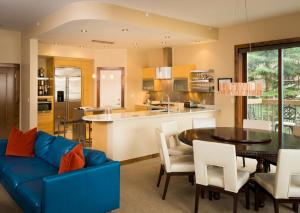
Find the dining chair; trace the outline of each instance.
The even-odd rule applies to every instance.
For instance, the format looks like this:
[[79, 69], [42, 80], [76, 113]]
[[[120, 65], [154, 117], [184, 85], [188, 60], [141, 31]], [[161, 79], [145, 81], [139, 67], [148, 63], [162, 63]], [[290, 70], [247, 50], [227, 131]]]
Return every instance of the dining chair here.
[[[243, 128], [248, 129], [262, 130], [267, 131], [271, 131], [272, 129], [272, 122], [270, 121], [258, 120], [254, 120], [244, 119], [243, 122]], [[246, 170], [252, 173], [254, 173], [256, 170], [257, 161], [254, 159], [253, 159], [242, 157], [242, 166], [239, 166], [240, 169]], [[246, 165], [246, 161], [248, 162]], [[240, 163], [239, 165], [241, 165]], [[246, 166], [247, 164], [247, 168]]]
[[193, 118], [193, 127], [194, 129], [199, 128], [215, 128], [216, 126], [216, 119], [214, 118]]
[[182, 155], [172, 156], [169, 154], [169, 150], [167, 146], [167, 143], [165, 135], [160, 129], [157, 129], [156, 132], [159, 139], [159, 153], [161, 161], [161, 169], [159, 175], [157, 186], [159, 186], [162, 176], [166, 171], [166, 180], [164, 189], [162, 197], [163, 200], [165, 200], [166, 195], [171, 176], [188, 176], [191, 183], [193, 184], [193, 178], [195, 173], [194, 162], [193, 156], [189, 155]]
[[272, 123], [271, 121], [259, 120], [252, 120], [244, 119], [243, 122], [243, 128], [253, 129], [260, 130], [271, 131], [272, 129]]
[[176, 121], [168, 121], [170, 122], [165, 122], [161, 123], [161, 130], [164, 135], [165, 135], [169, 152], [169, 154], [173, 156], [182, 155], [191, 155], [193, 154], [193, 150], [192, 147], [182, 143], [180, 141], [178, 138], [179, 131], [178, 129], [178, 125]]
[[259, 194], [261, 190], [267, 193], [273, 200], [275, 213], [279, 213], [279, 203], [293, 203], [293, 210], [298, 213], [298, 205], [300, 202], [300, 169], [299, 165], [300, 157], [300, 150], [290, 149], [280, 149], [279, 151], [277, 163], [277, 169], [276, 173], [255, 173], [255, 185], [256, 189], [255, 198], [255, 210], [259, 211]]
[[238, 194], [244, 189], [246, 193], [246, 208], [249, 209], [249, 189], [248, 182], [250, 173], [245, 171], [241, 171], [237, 169], [236, 156], [236, 150], [234, 145], [194, 140], [193, 143], [195, 168], [196, 184], [195, 209], [194, 208], [195, 213], [198, 212], [199, 200], [200, 192], [203, 198], [203, 191], [221, 192], [228, 194], [233, 196], [233, 212], [236, 213], [237, 209]]

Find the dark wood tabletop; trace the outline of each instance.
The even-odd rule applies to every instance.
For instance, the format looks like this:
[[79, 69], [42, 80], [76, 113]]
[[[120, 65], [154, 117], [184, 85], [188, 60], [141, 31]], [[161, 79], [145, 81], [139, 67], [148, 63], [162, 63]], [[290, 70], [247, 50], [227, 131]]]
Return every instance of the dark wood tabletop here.
[[279, 136], [277, 132], [250, 129], [246, 129], [230, 127], [215, 127], [217, 128], [203, 129], [192, 129], [184, 131], [178, 135], [179, 140], [188, 145], [192, 145], [194, 140], [199, 140], [215, 142], [222, 143], [228, 143], [236, 145], [236, 151], [238, 156], [247, 157], [257, 159], [260, 163], [264, 163], [266, 161], [276, 165], [277, 161], [277, 156], [279, 149], [300, 149], [300, 137], [288, 134], [282, 134], [282, 142], [283, 143], [279, 144]]

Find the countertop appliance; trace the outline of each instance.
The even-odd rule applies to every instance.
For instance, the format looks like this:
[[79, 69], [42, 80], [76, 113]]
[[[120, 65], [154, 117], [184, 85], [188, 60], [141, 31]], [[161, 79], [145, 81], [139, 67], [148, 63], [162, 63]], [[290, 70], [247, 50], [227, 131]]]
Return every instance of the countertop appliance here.
[[69, 123], [74, 119], [73, 113], [75, 108], [81, 107], [81, 71], [79, 68], [67, 67], [61, 68], [55, 68], [55, 76], [54, 80], [55, 90], [55, 102], [54, 106], [55, 132], [58, 132], [59, 123], [62, 121]]
[[198, 108], [198, 104], [197, 104], [192, 101], [185, 101], [184, 103], [184, 107], [187, 108]]

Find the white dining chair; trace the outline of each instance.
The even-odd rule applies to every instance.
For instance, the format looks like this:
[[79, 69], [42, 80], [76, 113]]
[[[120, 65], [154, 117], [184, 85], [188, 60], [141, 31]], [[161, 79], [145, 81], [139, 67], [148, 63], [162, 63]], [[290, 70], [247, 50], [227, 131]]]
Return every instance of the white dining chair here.
[[185, 175], [189, 177], [190, 182], [193, 184], [194, 174], [195, 169], [194, 166], [194, 161], [193, 156], [189, 155], [184, 155], [170, 156], [165, 135], [160, 129], [157, 129], [156, 132], [159, 139], [159, 152], [162, 165], [160, 170], [158, 182], [157, 186], [159, 186], [161, 179], [162, 175], [166, 172], [166, 180], [163, 194], [162, 199], [165, 200], [166, 195], [171, 176]]
[[195, 167], [196, 185], [195, 208], [195, 213], [198, 212], [199, 200], [200, 193], [207, 190], [214, 192], [220, 192], [228, 194], [233, 196], [233, 212], [236, 213], [237, 209], [238, 194], [244, 189], [246, 193], [246, 208], [249, 209], [249, 191], [248, 182], [250, 173], [245, 171], [241, 171], [237, 169], [236, 158], [236, 150], [234, 145], [195, 140], [193, 141], [194, 157]]
[[180, 141], [178, 138], [179, 131], [178, 129], [178, 125], [176, 121], [171, 121], [167, 122], [161, 123], [161, 130], [164, 135], [165, 135], [167, 141], [168, 151], [169, 149], [169, 154], [173, 156], [182, 155], [191, 155], [193, 154], [193, 150], [192, 147], [185, 144], [181, 142]]
[[252, 120], [244, 119], [243, 122], [243, 128], [250, 129], [263, 130], [267, 131], [271, 131], [272, 129], [272, 123], [271, 121], [259, 120]]
[[[267, 131], [271, 131], [272, 129], [272, 123], [271, 121], [257, 120], [252, 120], [244, 119], [243, 122], [243, 128], [248, 129], [262, 130]], [[254, 173], [256, 171], [257, 161], [256, 159], [247, 158], [241, 157], [239, 157], [237, 158], [238, 162], [238, 168], [242, 170], [249, 171], [250, 173]], [[272, 167], [272, 171], [274, 171], [273, 165]]]
[[255, 209], [258, 210], [259, 200], [258, 196], [261, 189], [273, 198], [274, 203], [274, 207], [275, 213], [279, 213], [279, 203], [292, 203], [294, 211], [298, 212], [298, 205], [300, 201], [300, 168], [299, 164], [300, 160], [300, 150], [290, 149], [280, 149], [279, 151], [277, 163], [277, 169], [276, 173], [256, 173], [255, 178], [256, 188]]
[[216, 126], [216, 119], [214, 118], [193, 118], [193, 127], [194, 129], [199, 128], [215, 128]]

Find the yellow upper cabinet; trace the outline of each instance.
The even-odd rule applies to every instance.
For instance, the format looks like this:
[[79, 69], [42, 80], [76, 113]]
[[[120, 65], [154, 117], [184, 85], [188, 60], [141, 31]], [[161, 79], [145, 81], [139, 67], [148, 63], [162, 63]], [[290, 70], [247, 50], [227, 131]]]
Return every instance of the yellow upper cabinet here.
[[179, 65], [173, 66], [172, 71], [172, 78], [189, 78], [189, 75], [191, 70], [195, 70], [196, 69], [196, 65], [192, 64], [188, 65]]
[[155, 76], [156, 70], [155, 68], [144, 68], [143, 71], [143, 79], [155, 79], [156, 77], [155, 78], [156, 74]]

